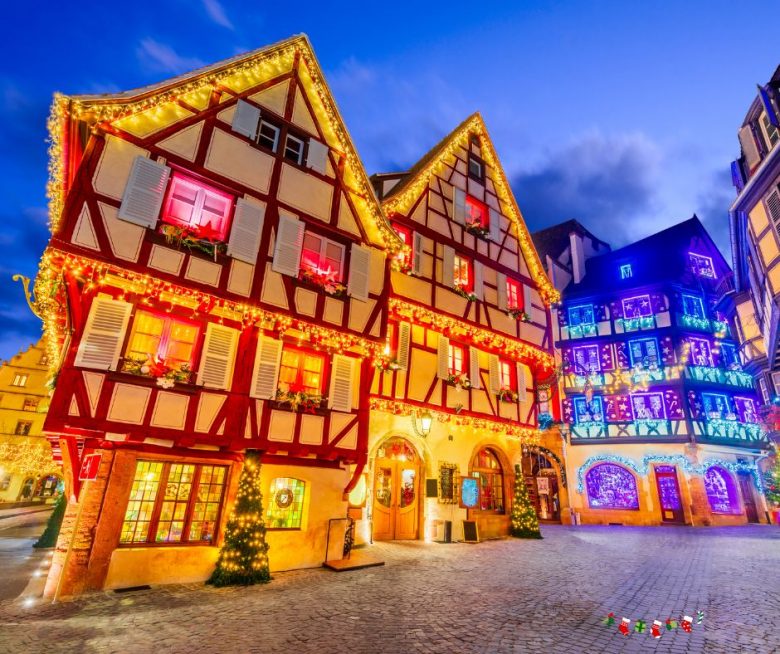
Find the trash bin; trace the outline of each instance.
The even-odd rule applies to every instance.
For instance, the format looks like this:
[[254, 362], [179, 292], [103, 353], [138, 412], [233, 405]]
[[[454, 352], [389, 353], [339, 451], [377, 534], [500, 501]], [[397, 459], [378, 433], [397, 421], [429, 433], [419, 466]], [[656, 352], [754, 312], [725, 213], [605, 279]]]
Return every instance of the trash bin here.
[[443, 543], [452, 543], [452, 521], [444, 521], [444, 536]]

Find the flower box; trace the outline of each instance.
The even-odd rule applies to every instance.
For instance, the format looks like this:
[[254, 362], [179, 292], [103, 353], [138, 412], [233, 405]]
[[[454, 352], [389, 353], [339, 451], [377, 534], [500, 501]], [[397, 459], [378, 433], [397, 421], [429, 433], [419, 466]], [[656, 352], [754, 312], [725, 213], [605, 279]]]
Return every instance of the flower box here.
[[503, 388], [498, 391], [497, 396], [499, 401], [507, 403], [517, 403], [519, 398], [518, 393], [514, 391], [509, 388]]
[[466, 289], [461, 286], [455, 285], [453, 290], [459, 295], [464, 298], [471, 302], [478, 300], [477, 296], [472, 292], [467, 291]]
[[217, 261], [217, 256], [226, 253], [227, 245], [219, 238], [217, 233], [208, 226], [201, 226], [194, 228], [168, 224], [163, 224], [160, 229], [160, 233], [164, 236], [167, 243], [174, 245], [179, 249], [186, 248], [191, 252], [194, 250], [202, 252]]
[[329, 274], [316, 272], [306, 268], [302, 268], [299, 273], [298, 279], [305, 285], [326, 293], [326, 294], [336, 298], [342, 298], [346, 296], [347, 288], [345, 284], [335, 280], [335, 272]]
[[472, 385], [468, 377], [463, 373], [456, 374], [451, 374], [446, 378], [447, 383], [454, 386], [459, 390], [471, 390]]
[[506, 314], [520, 322], [530, 322], [530, 315], [522, 309], [516, 308], [509, 308]]
[[322, 408], [327, 399], [319, 394], [313, 394], [291, 386], [287, 389], [278, 388], [275, 394], [275, 400], [279, 406], [287, 405], [292, 410], [296, 412], [301, 409], [304, 413], [314, 414], [317, 410]]
[[479, 221], [475, 221], [477, 222], [466, 223], [465, 226], [466, 231], [475, 236], [484, 240], [488, 240], [490, 235], [490, 231], [488, 227], [483, 226]]

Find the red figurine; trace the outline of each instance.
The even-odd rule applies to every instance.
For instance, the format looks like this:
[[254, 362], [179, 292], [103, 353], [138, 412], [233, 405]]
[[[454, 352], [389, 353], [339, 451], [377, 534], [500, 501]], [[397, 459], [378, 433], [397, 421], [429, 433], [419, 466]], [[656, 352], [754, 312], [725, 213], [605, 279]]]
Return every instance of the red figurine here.
[[659, 639], [662, 634], [661, 629], [663, 625], [661, 621], [657, 620], [654, 620], [651, 629], [651, 634], [654, 638]]
[[691, 633], [692, 631], [693, 618], [687, 615], [682, 617], [681, 625], [683, 629], [686, 633]]
[[630, 620], [624, 617], [621, 621], [621, 623], [618, 628], [619, 632], [623, 634], [624, 636], [628, 636], [630, 633], [629, 624], [630, 626]]

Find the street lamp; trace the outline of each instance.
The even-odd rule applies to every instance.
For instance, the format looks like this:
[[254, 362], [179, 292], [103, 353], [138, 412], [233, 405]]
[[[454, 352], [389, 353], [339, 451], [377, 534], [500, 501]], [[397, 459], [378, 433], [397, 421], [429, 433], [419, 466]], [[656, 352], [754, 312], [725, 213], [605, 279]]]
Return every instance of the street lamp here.
[[430, 433], [432, 427], [433, 417], [431, 413], [426, 409], [419, 414], [420, 422], [420, 426], [418, 430], [416, 415], [412, 412], [411, 419], [413, 429], [416, 435], [423, 438], [427, 437]]

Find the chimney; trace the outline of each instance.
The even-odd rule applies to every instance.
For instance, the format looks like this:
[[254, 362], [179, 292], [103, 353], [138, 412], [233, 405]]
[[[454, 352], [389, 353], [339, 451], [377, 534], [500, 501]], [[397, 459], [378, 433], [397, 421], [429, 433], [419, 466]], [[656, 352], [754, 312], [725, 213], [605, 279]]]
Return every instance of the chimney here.
[[584, 275], [585, 269], [585, 260], [582, 236], [573, 231], [569, 233], [571, 257], [571, 263], [573, 280], [575, 284], [580, 283]]

